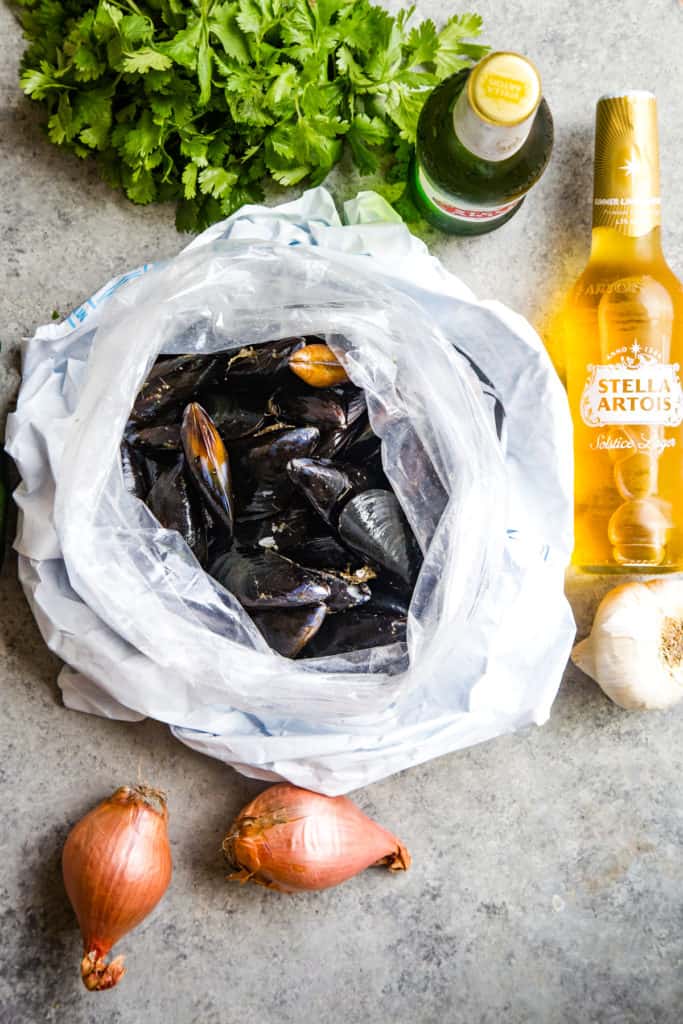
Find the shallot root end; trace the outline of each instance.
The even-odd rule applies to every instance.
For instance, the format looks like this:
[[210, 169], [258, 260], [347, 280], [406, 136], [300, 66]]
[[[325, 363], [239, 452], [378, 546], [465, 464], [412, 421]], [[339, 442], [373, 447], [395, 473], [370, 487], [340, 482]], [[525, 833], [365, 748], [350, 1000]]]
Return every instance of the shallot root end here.
[[89, 991], [96, 991], [114, 988], [126, 972], [123, 956], [117, 956], [108, 964], [104, 956], [98, 956], [96, 950], [92, 950], [83, 957], [81, 964], [81, 975], [83, 983]]
[[391, 871], [405, 871], [409, 869], [412, 859], [406, 847], [399, 843], [396, 850], [387, 855], [377, 862], [375, 866], [385, 866]]

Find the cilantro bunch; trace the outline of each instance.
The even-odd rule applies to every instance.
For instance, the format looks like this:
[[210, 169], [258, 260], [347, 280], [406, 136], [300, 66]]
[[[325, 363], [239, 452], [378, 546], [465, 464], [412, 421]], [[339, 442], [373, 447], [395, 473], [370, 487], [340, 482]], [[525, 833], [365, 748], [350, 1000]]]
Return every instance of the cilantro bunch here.
[[83, 157], [98, 156], [104, 178], [138, 204], [176, 199], [179, 230], [199, 230], [246, 203], [263, 201], [263, 185], [269, 178], [284, 186], [320, 183], [340, 158], [346, 140], [358, 171], [364, 174], [388, 171], [398, 178], [405, 172], [407, 147], [414, 141], [418, 116], [429, 89], [445, 77], [479, 59], [487, 49], [469, 41], [480, 33], [481, 18], [473, 14], [454, 15], [438, 33], [431, 19], [409, 28], [413, 7], [393, 15], [366, 0], [17, 0], [28, 46], [22, 61], [21, 87], [28, 96], [45, 104], [49, 139]]

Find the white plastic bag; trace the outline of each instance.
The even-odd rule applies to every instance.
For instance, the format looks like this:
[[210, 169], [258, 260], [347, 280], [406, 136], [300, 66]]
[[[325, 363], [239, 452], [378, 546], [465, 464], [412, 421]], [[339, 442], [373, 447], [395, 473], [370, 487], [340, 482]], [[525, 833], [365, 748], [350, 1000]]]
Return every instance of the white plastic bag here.
[[[574, 634], [562, 592], [562, 570], [570, 548], [567, 415], [559, 385], [527, 324], [512, 323], [535, 341], [532, 348], [493, 312], [447, 293], [464, 293], [402, 225], [374, 224], [342, 228], [323, 189], [279, 210], [248, 209], [202, 235], [174, 260], [106, 287], [61, 326], [41, 329], [25, 351], [24, 382], [7, 438], [24, 480], [16, 498], [23, 512], [17, 543], [22, 579], [46, 640], [72, 667], [61, 679], [67, 705], [118, 717], [152, 716], [169, 723], [182, 740], [257, 777], [283, 777], [325, 792], [343, 792], [441, 752], [546, 717]], [[314, 661], [290, 661], [271, 652], [239, 602], [202, 571], [179, 535], [162, 529], [147, 508], [124, 490], [118, 459], [120, 439], [137, 391], [159, 352], [215, 352], [301, 333], [324, 335], [367, 396], [373, 429], [383, 440], [383, 465], [423, 550], [424, 563], [411, 605], [407, 643]], [[367, 220], [371, 198], [355, 206], [357, 220]], [[434, 298], [419, 287], [431, 266]], [[518, 642], [528, 645], [516, 662], [507, 658]], [[520, 613], [537, 621], [521, 627]], [[509, 357], [513, 377], [499, 364]], [[396, 272], [403, 262], [411, 283]]]

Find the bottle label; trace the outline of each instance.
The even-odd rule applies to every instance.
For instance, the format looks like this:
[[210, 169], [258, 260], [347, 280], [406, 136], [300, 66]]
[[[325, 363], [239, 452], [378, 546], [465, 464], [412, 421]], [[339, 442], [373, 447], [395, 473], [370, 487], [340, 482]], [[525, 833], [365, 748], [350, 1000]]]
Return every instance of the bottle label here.
[[616, 362], [588, 366], [588, 376], [581, 398], [581, 415], [585, 424], [591, 427], [618, 425], [665, 426], [676, 427], [683, 421], [683, 394], [679, 374], [679, 364], [662, 363], [656, 350], [641, 346], [635, 341], [612, 355], [618, 358]]
[[655, 97], [649, 93], [636, 92], [601, 99], [597, 105], [593, 215], [593, 227], [609, 227], [627, 236], [638, 237], [648, 233], [661, 223], [661, 202], [659, 191], [658, 147]]
[[418, 167], [416, 176], [418, 188], [424, 201], [442, 214], [457, 222], [492, 222], [502, 218], [521, 203], [523, 196], [513, 201], [498, 207], [488, 207], [471, 204], [460, 198], [455, 197], [436, 186], [428, 177], [422, 167]]
[[535, 108], [530, 116], [519, 123], [511, 125], [495, 124], [484, 120], [473, 110], [468, 98], [467, 90], [463, 88], [453, 109], [453, 127], [456, 135], [464, 147], [477, 157], [490, 162], [498, 162], [508, 158], [521, 149], [529, 135], [536, 113]]

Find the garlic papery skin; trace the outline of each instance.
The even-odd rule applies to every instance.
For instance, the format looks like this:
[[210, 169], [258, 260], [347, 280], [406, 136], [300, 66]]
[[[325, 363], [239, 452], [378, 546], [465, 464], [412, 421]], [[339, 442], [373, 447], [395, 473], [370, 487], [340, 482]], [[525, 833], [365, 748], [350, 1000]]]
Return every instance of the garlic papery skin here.
[[598, 608], [590, 635], [574, 647], [571, 659], [580, 669], [593, 678], [615, 703], [626, 709], [643, 710], [667, 709], [683, 698], [683, 579], [657, 579], [645, 583], [633, 582], [616, 587], [604, 597]]

